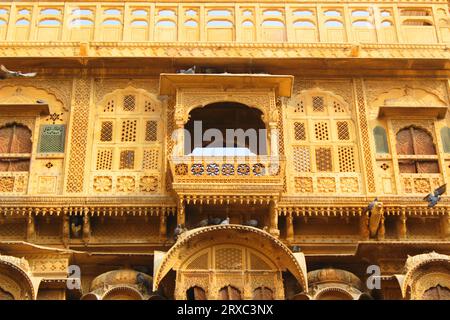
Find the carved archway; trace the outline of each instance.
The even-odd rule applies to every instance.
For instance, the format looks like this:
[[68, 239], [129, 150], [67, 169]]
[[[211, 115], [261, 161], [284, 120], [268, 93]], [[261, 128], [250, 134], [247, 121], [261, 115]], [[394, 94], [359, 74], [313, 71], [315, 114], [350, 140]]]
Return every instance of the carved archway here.
[[324, 269], [315, 270], [308, 273], [308, 281], [310, 288], [310, 296], [312, 300], [356, 300], [360, 299], [362, 295], [369, 296], [364, 291], [364, 287], [360, 279], [354, 274], [348, 271], [334, 268], [326, 268]]
[[3, 294], [15, 300], [35, 300], [35, 291], [32, 280], [28, 274], [29, 268], [27, 260], [9, 256], [4, 256], [0, 255], [0, 288]]
[[194, 286], [204, 288], [208, 299], [220, 299], [219, 292], [223, 287], [231, 286], [239, 290], [243, 299], [252, 299], [255, 289], [263, 287], [272, 290], [274, 299], [284, 299], [284, 292], [282, 272], [289, 271], [295, 278], [303, 290], [307, 289], [306, 274], [306, 268], [302, 263], [301, 258], [294, 255], [285, 245], [265, 231], [256, 228], [238, 225], [219, 225], [194, 229], [189, 231], [181, 236], [178, 241], [164, 256], [155, 274], [154, 291], [158, 289], [162, 283], [166, 281], [165, 276], [173, 269], [177, 274], [174, 296], [175, 299], [185, 299], [187, 290]]
[[411, 257], [409, 256], [405, 265], [406, 273], [402, 283], [402, 294], [404, 298], [414, 300], [420, 300], [424, 298], [424, 294], [430, 289], [435, 288], [439, 286], [443, 288], [450, 289], [450, 256], [433, 252], [430, 253], [422, 254]]

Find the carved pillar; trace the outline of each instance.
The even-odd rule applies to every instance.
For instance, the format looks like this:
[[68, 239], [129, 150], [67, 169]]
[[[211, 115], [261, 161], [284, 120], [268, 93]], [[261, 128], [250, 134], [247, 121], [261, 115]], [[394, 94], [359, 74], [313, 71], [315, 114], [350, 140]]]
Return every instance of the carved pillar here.
[[405, 209], [403, 209], [399, 219], [397, 222], [398, 238], [402, 240], [407, 238], [407, 227], [406, 223], [407, 219]]
[[369, 240], [370, 236], [369, 225], [369, 219], [367, 214], [365, 213], [363, 213], [360, 217], [359, 221], [359, 225], [360, 235], [362, 240]]
[[278, 237], [280, 233], [279, 229], [278, 228], [278, 205], [276, 201], [274, 200], [273, 199], [270, 203], [270, 208], [269, 212], [270, 216], [270, 225], [269, 234], [270, 232], [273, 236]]
[[184, 200], [181, 196], [178, 201], [177, 214], [177, 224], [184, 225], [185, 225], [185, 207]]
[[28, 215], [27, 226], [27, 241], [29, 242], [33, 242], [35, 239], [35, 221], [34, 217], [32, 213], [32, 209], [29, 209]]
[[70, 123], [70, 128], [71, 128], [69, 145], [70, 149], [68, 163], [67, 173], [65, 183], [65, 191], [68, 193], [82, 193], [84, 189], [85, 179], [84, 175], [86, 167], [86, 157], [88, 149], [88, 135], [91, 92], [92, 85], [90, 80], [85, 78], [79, 78], [74, 81], [73, 87], [72, 108]]
[[[70, 229], [69, 216], [68, 216], [65, 211], [64, 214], [62, 218], [63, 219], [62, 224], [62, 241], [65, 247], [69, 246], [68, 245], [70, 234]], [[67, 210], [67, 208], [63, 208], [65, 209], [66, 212]]]
[[385, 219], [384, 215], [382, 215], [380, 221], [379, 229], [378, 230], [377, 239], [380, 240], [384, 240], [385, 238]]
[[444, 215], [440, 217], [441, 224], [442, 236], [446, 239], [450, 239], [450, 217], [447, 213], [447, 215], [444, 214]]
[[167, 236], [167, 220], [165, 214], [161, 213], [160, 218], [159, 234], [161, 238], [166, 238]]
[[84, 208], [83, 227], [83, 239], [85, 242], [89, 242], [91, 231], [90, 221], [89, 210], [88, 208]]
[[286, 239], [289, 243], [290, 242], [294, 241], [294, 229], [292, 212], [289, 212], [287, 217], [286, 218]]

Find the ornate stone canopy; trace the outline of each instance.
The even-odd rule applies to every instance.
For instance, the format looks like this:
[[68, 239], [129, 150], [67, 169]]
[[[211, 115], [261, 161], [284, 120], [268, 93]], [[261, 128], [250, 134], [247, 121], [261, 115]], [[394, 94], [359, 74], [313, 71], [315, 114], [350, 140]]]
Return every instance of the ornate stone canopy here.
[[289, 271], [295, 277], [302, 288], [306, 291], [307, 289], [306, 267], [301, 253], [294, 253], [285, 245], [270, 234], [260, 229], [247, 226], [237, 225], [218, 225], [193, 229], [182, 234], [177, 242], [165, 255], [155, 273], [154, 278], [154, 286], [153, 290], [156, 291], [164, 277], [168, 274], [170, 270], [178, 270], [188, 259], [201, 250], [218, 244], [237, 245], [248, 248], [257, 252], [264, 252], [266, 257], [270, 257], [271, 263], [275, 265], [281, 271]]

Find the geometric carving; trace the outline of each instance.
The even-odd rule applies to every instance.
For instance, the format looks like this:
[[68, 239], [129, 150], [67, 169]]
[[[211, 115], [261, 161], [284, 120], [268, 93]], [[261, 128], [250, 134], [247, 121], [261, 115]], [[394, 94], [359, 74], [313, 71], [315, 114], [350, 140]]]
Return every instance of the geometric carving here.
[[355, 172], [356, 170], [355, 165], [354, 150], [353, 146], [340, 146], [338, 148], [339, 164], [340, 172]]
[[83, 191], [83, 187], [85, 166], [85, 161], [87, 146], [87, 140], [89, 119], [90, 83], [89, 79], [79, 78], [74, 80], [74, 95], [72, 107], [74, 116], [73, 117], [71, 136], [71, 147], [68, 170], [66, 191], [73, 193], [79, 193]]
[[108, 176], [96, 176], [94, 179], [94, 190], [98, 192], [107, 192], [111, 191], [112, 185], [112, 178]]
[[331, 148], [327, 147], [317, 147], [315, 150], [316, 161], [316, 165], [317, 171], [322, 172], [330, 172], [333, 170], [332, 167], [332, 157]]

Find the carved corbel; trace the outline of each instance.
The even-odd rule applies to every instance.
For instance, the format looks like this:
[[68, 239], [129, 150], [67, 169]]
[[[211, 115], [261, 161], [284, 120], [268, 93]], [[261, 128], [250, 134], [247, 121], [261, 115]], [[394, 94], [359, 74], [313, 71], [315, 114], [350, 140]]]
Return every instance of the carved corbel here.
[[185, 206], [183, 197], [182, 196], [178, 199], [177, 214], [177, 224], [181, 225], [185, 225]]
[[91, 230], [90, 221], [89, 210], [88, 208], [84, 208], [83, 227], [83, 239], [85, 242], [89, 242], [90, 238]]
[[289, 243], [290, 242], [294, 241], [294, 229], [292, 212], [289, 212], [287, 217], [286, 218], [286, 239]]
[[67, 214], [67, 208], [64, 208], [64, 214], [62, 218], [63, 219], [62, 226], [62, 241], [65, 247], [69, 246], [68, 245], [70, 234], [70, 219], [68, 215]]
[[450, 237], [450, 215], [444, 215], [440, 217], [441, 223], [442, 236], [446, 239], [449, 239]]
[[406, 221], [407, 223], [406, 211], [407, 210], [403, 209], [399, 220], [397, 221], [398, 235], [399, 239], [406, 239], [407, 235], [407, 228]]
[[362, 213], [360, 217], [360, 235], [363, 240], [369, 240], [370, 236], [369, 227], [369, 218], [367, 214], [366, 213]]
[[161, 213], [160, 215], [160, 219], [159, 234], [161, 238], [166, 238], [167, 236], [167, 220], [165, 214]]
[[270, 203], [270, 212], [269, 210], [270, 216], [270, 226], [269, 233], [276, 237], [280, 236], [280, 232], [278, 228], [278, 205], [276, 200], [272, 200]]
[[27, 229], [27, 241], [32, 242], [35, 240], [35, 220], [31, 209], [28, 210]]

